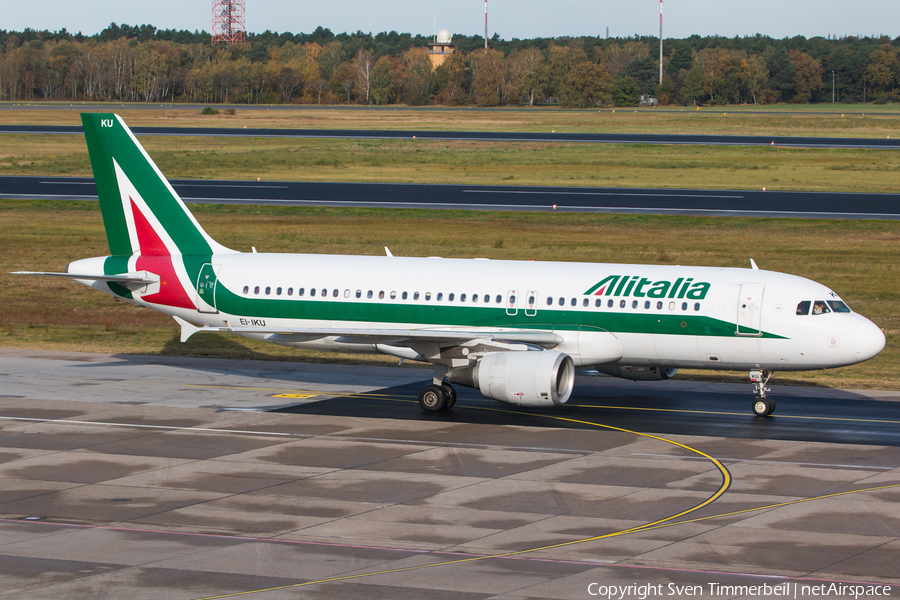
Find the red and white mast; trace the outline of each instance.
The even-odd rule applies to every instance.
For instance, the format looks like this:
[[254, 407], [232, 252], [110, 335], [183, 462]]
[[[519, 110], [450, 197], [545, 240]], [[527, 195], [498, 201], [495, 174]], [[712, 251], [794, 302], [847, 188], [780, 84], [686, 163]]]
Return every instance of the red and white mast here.
[[660, 43], [659, 66], [659, 83], [662, 84], [663, 78], [663, 0], [660, 0]]
[[484, 36], [485, 42], [485, 50], [489, 49], [488, 48], [488, 0], [485, 0], [484, 6], [485, 8], [485, 32]]

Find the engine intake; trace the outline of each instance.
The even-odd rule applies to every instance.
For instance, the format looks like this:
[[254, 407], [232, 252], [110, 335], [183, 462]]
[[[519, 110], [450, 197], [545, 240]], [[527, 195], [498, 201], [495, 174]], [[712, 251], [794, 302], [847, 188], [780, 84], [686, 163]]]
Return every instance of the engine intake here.
[[677, 369], [672, 368], [652, 367], [618, 366], [620, 365], [599, 365], [595, 367], [599, 372], [609, 375], [625, 379], [636, 381], [655, 381], [668, 379], [676, 375]]
[[479, 389], [485, 397], [520, 406], [550, 406], [563, 404], [570, 398], [574, 385], [574, 363], [571, 357], [561, 352], [547, 350], [543, 351], [503, 352], [490, 353], [481, 358], [474, 366], [450, 369], [448, 376], [449, 382]]

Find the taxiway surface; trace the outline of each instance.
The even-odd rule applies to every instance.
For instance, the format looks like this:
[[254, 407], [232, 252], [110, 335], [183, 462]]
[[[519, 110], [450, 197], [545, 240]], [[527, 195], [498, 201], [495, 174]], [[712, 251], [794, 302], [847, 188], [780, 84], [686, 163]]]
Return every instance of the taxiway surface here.
[[[900, 194], [830, 193], [810, 192], [735, 190], [707, 190], [522, 186], [499, 186], [314, 182], [276, 182], [193, 180], [171, 180], [171, 184], [186, 203], [289, 205], [294, 206], [332, 206], [482, 210], [598, 212], [643, 214], [769, 217], [863, 219], [900, 219]], [[13, 199], [98, 200], [93, 178], [15, 176], [0, 176], [0, 197]]]
[[589, 598], [588, 585], [701, 585], [707, 598], [752, 596], [711, 593], [710, 583], [728, 586], [900, 583], [900, 441], [900, 394], [775, 387], [779, 412], [765, 420], [749, 415], [749, 386], [671, 381], [642, 384], [581, 375], [572, 405], [556, 411], [528, 411], [492, 402], [462, 388], [457, 406], [441, 415], [425, 415], [413, 395], [430, 372], [417, 369], [36, 352], [1, 350], [0, 369], [0, 598], [204, 598], [235, 594], [264, 598]]

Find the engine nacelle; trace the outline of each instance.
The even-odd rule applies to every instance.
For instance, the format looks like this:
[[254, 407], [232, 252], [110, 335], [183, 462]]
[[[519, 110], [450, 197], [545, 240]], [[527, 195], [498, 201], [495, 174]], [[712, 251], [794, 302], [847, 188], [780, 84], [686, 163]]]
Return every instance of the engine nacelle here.
[[649, 367], [626, 366], [612, 365], [599, 365], [595, 367], [599, 372], [625, 379], [636, 381], [652, 381], [665, 380], [673, 377], [678, 370], [673, 368]]
[[450, 369], [448, 376], [449, 382], [479, 389], [484, 396], [504, 402], [524, 406], [546, 406], [561, 405], [569, 399], [573, 390], [575, 366], [572, 358], [566, 354], [550, 350], [540, 351], [522, 351], [490, 353], [481, 358], [474, 366]]

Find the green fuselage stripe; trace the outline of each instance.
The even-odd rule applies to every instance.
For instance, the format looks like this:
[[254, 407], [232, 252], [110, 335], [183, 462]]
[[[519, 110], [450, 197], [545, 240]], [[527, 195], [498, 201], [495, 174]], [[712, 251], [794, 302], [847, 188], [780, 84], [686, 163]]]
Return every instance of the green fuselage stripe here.
[[[248, 298], [232, 293], [219, 281], [215, 293], [216, 307], [219, 311], [240, 317], [263, 319], [288, 319], [347, 322], [376, 322], [406, 324], [411, 326], [439, 324], [450, 327], [486, 327], [573, 331], [582, 328], [596, 328], [616, 333], [634, 333], [726, 337], [735, 337], [736, 323], [687, 312], [675, 314], [606, 312], [600, 309], [576, 310], [537, 309], [535, 316], [528, 316], [521, 307], [515, 314], [508, 314], [504, 306], [451, 306], [421, 301], [417, 304], [408, 302], [398, 303], [387, 300], [348, 300], [341, 298], [301, 299]], [[763, 332], [762, 338], [779, 338], [783, 336]], [[742, 333], [753, 334], [757, 331], [742, 329]]]

